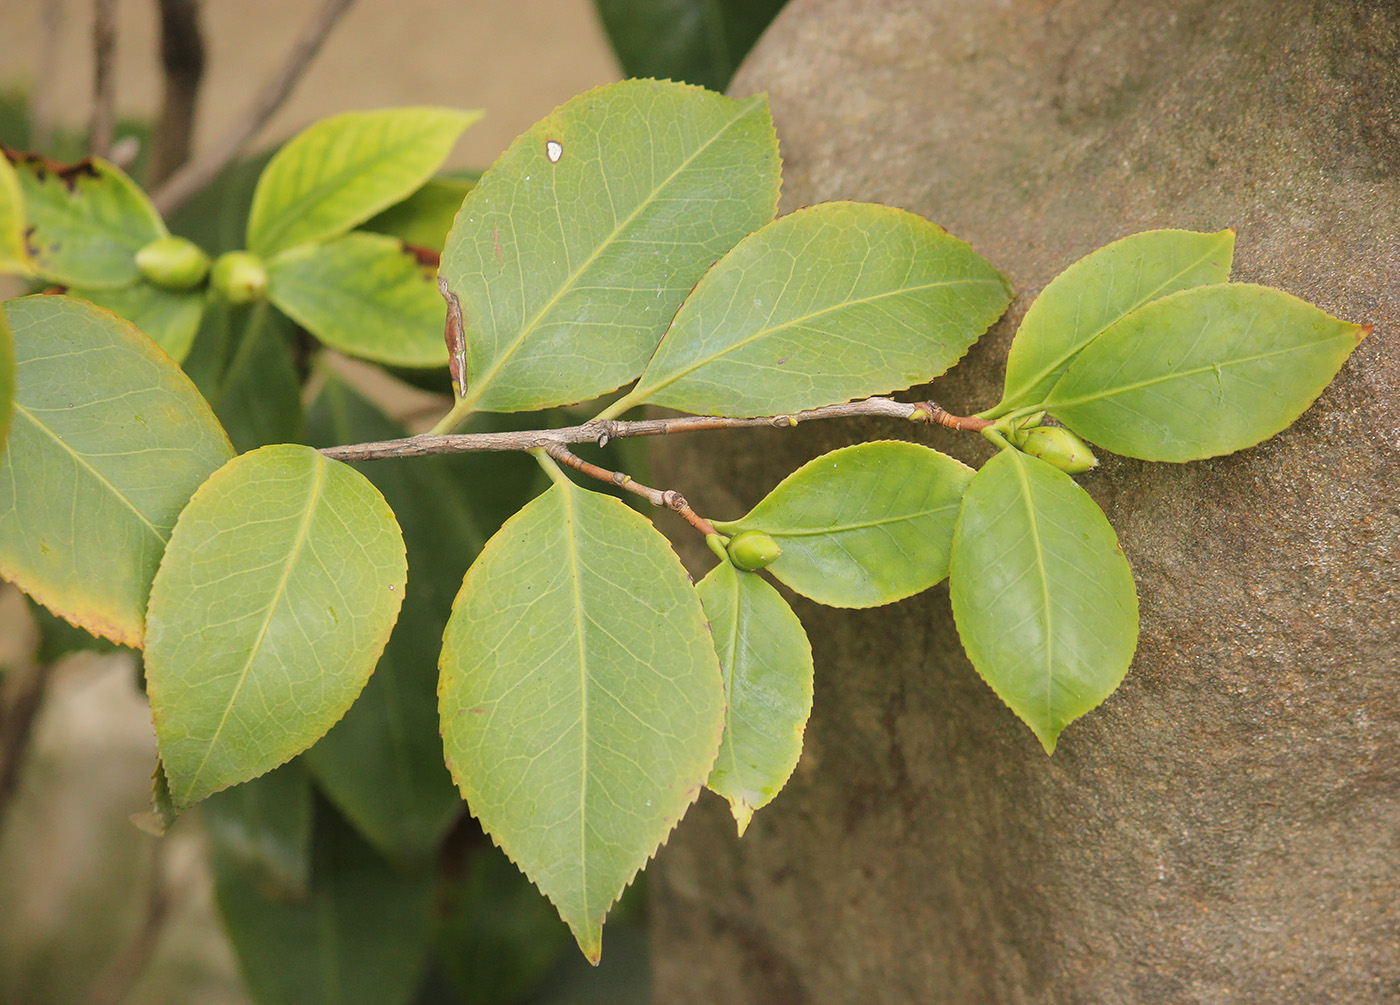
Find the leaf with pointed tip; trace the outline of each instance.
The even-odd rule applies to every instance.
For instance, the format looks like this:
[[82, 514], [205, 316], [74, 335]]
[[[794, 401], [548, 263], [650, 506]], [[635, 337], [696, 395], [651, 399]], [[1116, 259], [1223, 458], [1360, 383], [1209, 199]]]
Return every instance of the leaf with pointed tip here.
[[927, 381], [949, 369], [1004, 310], [1010, 298], [1005, 278], [966, 244], [919, 216], [886, 206], [837, 201], [786, 215], [743, 240], [708, 272], [682, 306], [635, 387], [608, 414], [645, 402], [697, 413], [742, 416], [793, 412], [904, 388]]
[[248, 219], [247, 243], [250, 250], [266, 259], [293, 246], [334, 238], [404, 198], [425, 182], [445, 159], [462, 132], [482, 114], [434, 107], [406, 107], [342, 113], [319, 121], [292, 139], [272, 158], [258, 181]]
[[1220, 284], [1189, 289], [1149, 303], [1116, 323], [1077, 357], [1043, 403], [1045, 408], [1076, 433], [1109, 451], [1142, 459], [1181, 462], [1230, 453], [1256, 444], [1290, 426], [1324, 390], [1371, 327], [1339, 321], [1306, 302], [1275, 289], [1249, 284]]
[[969, 467], [930, 448], [902, 441], [874, 441], [830, 451], [789, 475], [745, 516], [732, 522], [714, 521], [714, 526], [726, 534], [755, 529], [773, 537], [783, 551], [766, 570], [794, 591], [827, 606], [861, 608], [891, 603], [931, 587], [947, 575], [952, 535], [962, 495], [973, 473]]
[[773, 218], [779, 183], [777, 143], [765, 98], [732, 99], [691, 86], [651, 80], [629, 80], [595, 89], [569, 101], [518, 138], [465, 199], [444, 251], [440, 272], [464, 310], [469, 386], [461, 410], [517, 411], [589, 399], [619, 386], [640, 373], [682, 300], [709, 266], [744, 236]]
[[810, 644], [799, 620], [776, 590], [758, 574], [740, 571], [723, 561], [696, 586], [713, 634], [725, 684], [726, 707], [724, 739], [706, 786], [729, 801], [741, 837], [755, 811], [770, 802], [786, 783], [800, 758], [804, 728], [811, 711], [813, 688], [813, 664]]
[[28, 228], [27, 240], [31, 264], [40, 275], [52, 282], [88, 288], [114, 288], [130, 285], [141, 278], [134, 256], [143, 246], [167, 234], [163, 221], [143, 192], [118, 168], [96, 157], [68, 166], [58, 165], [38, 155], [9, 154], [20, 182]]
[[163, 289], [143, 280], [130, 286], [118, 289], [87, 289], [73, 287], [68, 290], [69, 296], [86, 300], [106, 309], [128, 321], [168, 353], [175, 362], [182, 362], [190, 350], [204, 312], [205, 296], [201, 291], [177, 291]]
[[600, 958], [603, 916], [697, 796], [714, 763], [722, 732], [724, 700], [717, 659], [698, 598], [675, 554], [649, 521], [615, 499], [582, 489], [561, 479], [507, 522], [467, 573], [447, 628], [441, 658], [440, 711], [448, 765], [481, 825], [556, 906], [590, 961]]
[[198, 486], [232, 455], [232, 448], [205, 401], [170, 358], [130, 324], [88, 303], [59, 296], [35, 296], [7, 302], [4, 309], [13, 334], [16, 363], [15, 411], [7, 449], [0, 457], [0, 573], [54, 612], [95, 634], [130, 646], [141, 646], [148, 591], [176, 518]]
[[183, 809], [218, 790], [265, 773], [309, 747], [340, 719], [363, 687], [383, 649], [398, 612], [407, 573], [402, 540], [394, 516], [377, 491], [358, 473], [302, 445], [273, 445], [236, 457], [208, 479], [181, 514], [151, 589], [145, 652], [148, 690], [159, 748], [175, 806]]
[[1048, 754], [1053, 752], [1059, 735], [1069, 723], [1101, 704], [1117, 687], [1129, 668], [1138, 635], [1137, 597], [1131, 573], [1107, 518], [1084, 490], [1067, 475], [1040, 459], [1006, 448], [979, 470], [966, 490], [953, 541], [950, 581], [952, 607], [961, 641], [975, 669], [1007, 705], [1033, 730]]
[[24, 233], [26, 225], [21, 185], [15, 169], [6, 156], [0, 153], [0, 272], [29, 275], [33, 272], [26, 246]]
[[425, 367], [446, 365], [448, 355], [444, 337], [445, 308], [433, 276], [399, 240], [378, 234], [352, 233], [322, 245], [301, 246], [277, 256], [268, 263], [269, 299], [324, 343], [352, 355], [396, 365]]
[[262, 868], [239, 857], [237, 851], [215, 842], [213, 859], [216, 899], [248, 989], [258, 1005], [405, 1005], [413, 998], [431, 942], [434, 895], [433, 874], [427, 870], [404, 871], [383, 860], [322, 802], [314, 816], [313, 867], [309, 891], [300, 896], [269, 886]]
[[1124, 316], [1151, 301], [1183, 289], [1227, 281], [1231, 267], [1235, 233], [1229, 229], [1212, 234], [1180, 230], [1157, 230], [1132, 235], [1098, 249], [1057, 275], [1032, 302], [1013, 340], [1007, 362], [1004, 391], [1001, 402], [986, 414], [993, 416], [1042, 401], [1078, 353]]

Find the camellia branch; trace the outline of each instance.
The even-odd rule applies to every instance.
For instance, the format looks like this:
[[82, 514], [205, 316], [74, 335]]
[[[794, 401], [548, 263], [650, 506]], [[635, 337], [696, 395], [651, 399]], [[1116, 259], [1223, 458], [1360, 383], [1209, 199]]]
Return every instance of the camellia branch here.
[[504, 432], [449, 434], [424, 434], [400, 439], [322, 448], [321, 453], [328, 458], [347, 462], [456, 453], [545, 450], [573, 443], [594, 442], [604, 446], [609, 440], [627, 437], [652, 436], [717, 429], [763, 427], [788, 429], [806, 421], [855, 417], [887, 417], [943, 425], [957, 430], [978, 431], [994, 424], [991, 420], [953, 415], [932, 402], [908, 403], [876, 397], [788, 414], [749, 418], [702, 416], [627, 421], [608, 419], [553, 429]]
[[199, 0], [159, 0], [161, 35], [161, 63], [164, 77], [162, 106], [152, 139], [151, 161], [147, 181], [148, 188], [159, 185], [189, 159], [197, 100], [205, 69], [205, 47], [199, 20]]
[[115, 125], [115, 60], [116, 38], [115, 13], [116, 0], [96, 0], [94, 7], [93, 35], [94, 71], [93, 105], [89, 131], [89, 152], [95, 156], [107, 157], [113, 141]]
[[169, 178], [151, 197], [162, 214], [167, 215], [211, 181], [238, 156], [245, 146], [263, 127], [285, 100], [338, 21], [355, 0], [326, 0], [309, 22], [282, 66], [264, 85], [241, 120], [212, 147], [208, 153], [186, 165]]
[[683, 495], [674, 490], [661, 490], [642, 485], [623, 472], [611, 471], [586, 461], [574, 454], [562, 443], [555, 442], [544, 445], [542, 449], [554, 460], [589, 476], [609, 483], [646, 499], [655, 506], [667, 508], [675, 512], [707, 537], [717, 533], [713, 525], [707, 520], [694, 512]]

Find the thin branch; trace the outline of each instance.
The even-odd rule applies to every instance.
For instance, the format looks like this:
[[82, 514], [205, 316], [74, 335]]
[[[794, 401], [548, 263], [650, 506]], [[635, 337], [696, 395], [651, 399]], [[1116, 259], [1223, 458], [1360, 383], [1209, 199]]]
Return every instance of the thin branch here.
[[54, 666], [44, 663], [33, 663], [11, 669], [6, 675], [6, 682], [9, 693], [0, 709], [0, 830], [3, 830], [7, 810], [18, 789], [22, 770], [30, 745], [34, 726], [43, 704]]
[[958, 429], [975, 430], [993, 423], [973, 417], [952, 416], [934, 403], [907, 403], [876, 397], [783, 415], [748, 418], [701, 416], [631, 421], [597, 419], [575, 426], [531, 431], [454, 434], [425, 434], [401, 439], [322, 448], [322, 454], [331, 459], [354, 462], [389, 458], [476, 452], [527, 451], [562, 444], [596, 442], [603, 445], [612, 439], [731, 428], [790, 428], [807, 421], [854, 417], [885, 417], [937, 423]]
[[94, 76], [93, 104], [89, 132], [89, 154], [106, 157], [111, 149], [115, 125], [115, 68], [116, 34], [115, 16], [116, 0], [95, 0], [93, 26]]
[[241, 153], [247, 143], [260, 131], [288, 96], [336, 24], [355, 0], [324, 0], [323, 5], [307, 25], [282, 66], [264, 85], [241, 120], [212, 146], [208, 153], [188, 164], [169, 178], [153, 196], [153, 201], [162, 214], [168, 214], [210, 182]]
[[609, 470], [584, 460], [571, 452], [563, 443], [551, 442], [543, 446], [544, 451], [556, 461], [593, 478], [604, 481], [640, 496], [656, 506], [671, 509], [706, 536], [717, 534], [716, 530], [710, 522], [693, 511], [684, 496], [673, 490], [660, 490], [640, 484], [624, 473]]
[[145, 905], [140, 923], [128, 942], [108, 963], [94, 983], [88, 997], [87, 1005], [118, 1005], [125, 1000], [150, 963], [174, 906], [171, 881], [166, 874], [166, 863], [169, 846], [166, 838], [152, 841], [149, 885]]
[[205, 46], [200, 24], [200, 0], [158, 0], [161, 31], [161, 61], [163, 73], [163, 95], [161, 112], [153, 133], [150, 165], [146, 183], [148, 188], [157, 186], [184, 164], [190, 157], [197, 100], [205, 69]]

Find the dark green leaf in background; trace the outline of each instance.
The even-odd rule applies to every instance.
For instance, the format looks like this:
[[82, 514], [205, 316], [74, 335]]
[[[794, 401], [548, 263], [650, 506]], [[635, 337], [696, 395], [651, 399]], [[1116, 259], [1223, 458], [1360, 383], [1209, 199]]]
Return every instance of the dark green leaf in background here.
[[148, 690], [158, 743], [175, 807], [182, 809], [223, 788], [260, 775], [306, 749], [340, 719], [362, 689], [382, 651], [398, 613], [406, 576], [403, 542], [393, 514], [377, 491], [351, 467], [327, 460], [309, 447], [276, 444], [239, 456], [215, 473], [194, 495], [177, 522], [152, 588], [145, 649]]
[[400, 240], [376, 234], [352, 233], [322, 245], [305, 245], [279, 255], [268, 262], [269, 297], [276, 305], [323, 342], [346, 353], [381, 362], [405, 366], [445, 367], [448, 353], [444, 340], [445, 307], [432, 270], [422, 266]]
[[72, 286], [68, 291], [69, 296], [91, 302], [110, 311], [129, 322], [163, 349], [179, 364], [185, 359], [195, 338], [204, 311], [205, 295], [202, 291], [167, 291], [143, 280], [130, 286], [116, 289], [87, 289]]
[[794, 212], [744, 239], [707, 273], [682, 306], [635, 388], [605, 414], [614, 415], [644, 401], [695, 413], [743, 416], [787, 413], [904, 388], [927, 381], [949, 369], [1004, 310], [1011, 298], [1005, 278], [966, 244], [919, 216], [886, 206], [837, 201]]
[[259, 777], [214, 794], [202, 805], [204, 818], [215, 852], [226, 868], [232, 866], [257, 885], [264, 896], [289, 900], [307, 895], [312, 872], [311, 853], [313, 797], [310, 780], [300, 760], [293, 760]]
[[198, 486], [233, 454], [227, 439], [203, 398], [169, 357], [128, 323], [88, 303], [59, 296], [36, 296], [6, 302], [5, 314], [13, 334], [16, 363], [15, 412], [6, 452], [0, 456], [0, 573], [50, 609], [95, 634], [132, 646], [141, 645], [148, 590], [176, 518]]
[[726, 703], [725, 732], [718, 757], [706, 786], [728, 800], [741, 837], [755, 811], [770, 802], [790, 777], [801, 753], [803, 732], [811, 710], [813, 690], [813, 665], [811, 648], [800, 621], [776, 590], [758, 574], [740, 571], [724, 561], [696, 586], [711, 628], [724, 679]]
[[39, 156], [10, 154], [23, 191], [30, 257], [38, 273], [53, 283], [92, 288], [112, 288], [130, 285], [141, 278], [134, 259], [135, 253], [151, 241], [166, 235], [166, 228], [148, 198], [120, 169], [96, 157], [64, 167]]
[[334, 238], [408, 196], [432, 175], [449, 153], [464, 129], [481, 117], [481, 113], [429, 107], [411, 107], [349, 112], [323, 119], [294, 137], [271, 159], [258, 182], [248, 220], [247, 247], [265, 259], [294, 246]]
[[1033, 730], [1048, 754], [1052, 753], [1063, 728], [1100, 704], [1116, 689], [1128, 670], [1138, 636], [1137, 595], [1129, 567], [1104, 513], [1072, 478], [1045, 462], [1013, 449], [1003, 449], [976, 473], [966, 491], [953, 541], [950, 581], [952, 607], [961, 641], [974, 667], [995, 692]]
[[1323, 391], [1370, 328], [1341, 321], [1303, 301], [1275, 289], [1249, 284], [1222, 284], [1186, 290], [1152, 302], [1119, 321], [1080, 354], [1048, 396], [1044, 405], [1064, 424], [1093, 443], [1120, 454], [1150, 460], [1181, 462], [1224, 454], [1252, 446], [1288, 427]]
[[453, 173], [431, 178], [404, 200], [391, 206], [365, 222], [361, 229], [394, 237], [412, 246], [441, 252], [460, 205], [468, 192], [475, 186], [479, 174]]
[[516, 411], [584, 400], [618, 387], [640, 373], [681, 301], [708, 267], [745, 235], [773, 218], [780, 176], [776, 139], [764, 98], [737, 101], [685, 85], [639, 80], [607, 85], [574, 98], [520, 136], [467, 196], [444, 251], [441, 273], [460, 300], [466, 323], [469, 387], [458, 410]]
[[947, 575], [952, 535], [962, 495], [972, 475], [971, 469], [950, 457], [923, 446], [899, 441], [873, 441], [828, 452], [789, 475], [745, 516], [732, 522], [714, 521], [714, 526], [726, 534], [758, 529], [776, 540], [783, 551], [766, 570], [793, 590], [820, 603], [838, 607], [869, 607], [889, 603], [929, 588]]
[[625, 76], [676, 79], [724, 92], [738, 65], [782, 7], [786, 0], [595, 0], [595, 5]]
[[1104, 246], [1069, 267], [1046, 286], [1029, 308], [1015, 336], [1008, 358], [1003, 399], [988, 415], [1000, 415], [1019, 407], [1034, 406], [1044, 398], [1077, 353], [1117, 321], [1150, 301], [1186, 288], [1224, 282], [1229, 278], [1235, 235], [1232, 229], [1210, 234], [1179, 230], [1159, 230], [1136, 234]]
[[505, 523], [466, 575], [443, 642], [440, 710], [448, 765], [480, 824], [554, 903], [590, 961], [600, 958], [603, 916], [696, 798], [713, 765], [722, 732], [724, 699], [716, 655], [698, 598], [675, 554], [649, 521], [615, 499], [581, 489], [559, 476], [554, 486]]

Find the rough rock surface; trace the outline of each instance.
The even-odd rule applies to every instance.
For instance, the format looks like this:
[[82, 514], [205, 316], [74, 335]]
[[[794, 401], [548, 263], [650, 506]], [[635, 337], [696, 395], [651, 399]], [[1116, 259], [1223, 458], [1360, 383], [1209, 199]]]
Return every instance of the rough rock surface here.
[[[1053, 759], [979, 680], [959, 650], [944, 587], [880, 611], [834, 613], [800, 603], [817, 655], [816, 711], [796, 778], [738, 842], [723, 802], [705, 796], [651, 870], [660, 1003], [1394, 1002], [1400, 999], [1400, 207], [1400, 6], [1355, 0], [1074, 0], [794, 0], [753, 54], [734, 92], [769, 90], [786, 159], [785, 210], [832, 198], [884, 201], [922, 213], [971, 243], [1006, 272], [1020, 293], [1010, 313], [931, 394], [955, 412], [994, 403], [1012, 329], [1037, 290], [1070, 261], [1124, 234], [1157, 227], [1238, 228], [1235, 278], [1278, 286], [1345, 318], [1377, 326], [1332, 386], [1290, 431], [1231, 457], [1179, 466], [1111, 459], [1080, 481], [1105, 508], [1132, 563], [1142, 602], [1142, 638], [1132, 672], [1116, 696], [1067, 731]], [[799, 462], [849, 440], [908, 432], [873, 424], [671, 441], [656, 451], [661, 483], [685, 490], [700, 512], [732, 519]], [[988, 454], [977, 438], [914, 431], [915, 436], [976, 463]]]

